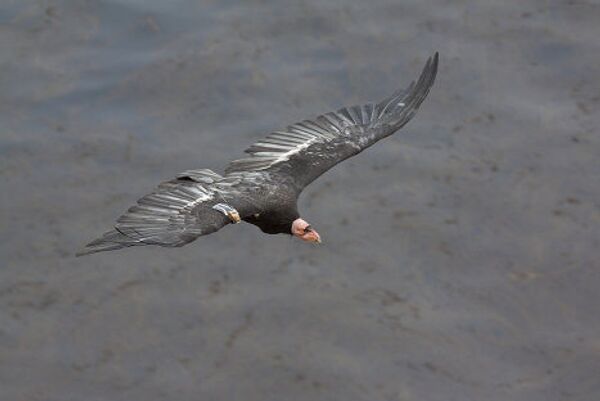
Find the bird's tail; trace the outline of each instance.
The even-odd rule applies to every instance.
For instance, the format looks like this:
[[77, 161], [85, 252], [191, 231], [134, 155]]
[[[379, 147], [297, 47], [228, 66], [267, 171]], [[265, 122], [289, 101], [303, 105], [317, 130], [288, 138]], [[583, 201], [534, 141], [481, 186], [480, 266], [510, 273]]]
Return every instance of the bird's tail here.
[[76, 256], [81, 256], [99, 252], [115, 250], [138, 245], [146, 245], [145, 243], [138, 241], [127, 236], [114, 229], [103, 234], [103, 236], [93, 241], [88, 244], [78, 252], [77, 251]]

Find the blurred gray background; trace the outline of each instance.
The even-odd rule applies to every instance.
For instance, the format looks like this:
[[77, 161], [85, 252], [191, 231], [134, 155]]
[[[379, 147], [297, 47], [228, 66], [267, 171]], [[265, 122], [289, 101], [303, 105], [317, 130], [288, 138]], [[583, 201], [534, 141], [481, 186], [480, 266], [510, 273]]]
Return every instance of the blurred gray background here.
[[[302, 1], [293, 3], [257, 1], [4, 1], [0, 6], [0, 256], [0, 399], [4, 401], [233, 400], [434, 400], [575, 400], [600, 400], [600, 163], [599, 117], [600, 87], [600, 4], [590, 1]], [[189, 168], [222, 168], [248, 145], [270, 131], [339, 107], [379, 99], [416, 78], [427, 57], [438, 49], [442, 57], [437, 82], [417, 116], [401, 132], [329, 172], [307, 189], [300, 201], [301, 213], [321, 232], [325, 245], [317, 247], [283, 236], [267, 236], [251, 225], [231, 226], [180, 249], [138, 248], [74, 259], [75, 250], [107, 229], [125, 209], [159, 182]]]

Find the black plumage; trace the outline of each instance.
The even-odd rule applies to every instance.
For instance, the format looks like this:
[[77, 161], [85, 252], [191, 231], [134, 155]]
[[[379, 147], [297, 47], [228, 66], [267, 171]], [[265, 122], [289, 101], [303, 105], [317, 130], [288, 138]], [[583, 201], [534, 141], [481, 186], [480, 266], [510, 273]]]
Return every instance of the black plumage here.
[[78, 255], [141, 245], [156, 245], [174, 247], [185, 245], [200, 236], [212, 233], [228, 224], [242, 220], [255, 225], [268, 234], [291, 233], [293, 222], [300, 217], [297, 207], [297, 199], [303, 189], [322, 174], [340, 162], [358, 153], [400, 129], [412, 118], [427, 95], [435, 80], [438, 64], [438, 53], [428, 60], [418, 80], [380, 102], [345, 108], [288, 126], [285, 130], [272, 133], [246, 150], [247, 158], [231, 161], [223, 176], [207, 169], [186, 171], [172, 180], [162, 183], [151, 193], [143, 197], [118, 220], [113, 229], [86, 246]]

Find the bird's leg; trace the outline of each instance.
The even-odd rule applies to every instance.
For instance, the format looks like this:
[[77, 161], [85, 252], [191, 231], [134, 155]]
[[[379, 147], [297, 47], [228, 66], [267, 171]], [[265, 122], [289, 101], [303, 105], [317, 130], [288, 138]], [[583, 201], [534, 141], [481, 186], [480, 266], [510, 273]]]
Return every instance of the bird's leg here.
[[227, 204], [223, 203], [219, 203], [211, 207], [214, 209], [221, 212], [225, 215], [234, 223], [239, 223], [241, 220], [240, 216], [237, 210], [231, 206]]

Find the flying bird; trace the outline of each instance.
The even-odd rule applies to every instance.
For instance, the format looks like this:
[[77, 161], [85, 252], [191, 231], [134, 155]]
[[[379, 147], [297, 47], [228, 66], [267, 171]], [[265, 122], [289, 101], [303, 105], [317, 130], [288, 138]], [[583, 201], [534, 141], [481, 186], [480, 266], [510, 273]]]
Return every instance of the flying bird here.
[[298, 197], [304, 188], [332, 167], [353, 156], [400, 129], [413, 117], [434, 83], [438, 66], [438, 52], [426, 62], [418, 80], [380, 102], [348, 107], [288, 126], [285, 130], [275, 131], [246, 149], [247, 156], [229, 163], [223, 176], [209, 169], [188, 170], [161, 184], [151, 193], [143, 197], [116, 221], [114, 228], [88, 244], [77, 255], [114, 250], [132, 246], [151, 245], [178, 247], [188, 244], [201, 236], [213, 233], [226, 225], [242, 221], [255, 225], [267, 234], [289, 234], [307, 242], [320, 243], [321, 237], [311, 224], [301, 218], [297, 206]]

